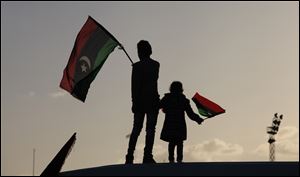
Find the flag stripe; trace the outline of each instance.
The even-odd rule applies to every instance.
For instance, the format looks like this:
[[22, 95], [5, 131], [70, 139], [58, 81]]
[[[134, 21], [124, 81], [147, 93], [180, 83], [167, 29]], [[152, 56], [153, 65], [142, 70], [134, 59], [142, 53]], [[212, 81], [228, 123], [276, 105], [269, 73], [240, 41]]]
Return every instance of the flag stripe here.
[[197, 108], [199, 113], [200, 114], [207, 117], [213, 115], [217, 113], [210, 110], [197, 101], [195, 98], [192, 98], [192, 99], [196, 105]]
[[211, 101], [204, 97], [203, 97], [197, 93], [193, 96], [193, 98], [192, 99], [196, 105], [197, 108], [200, 115], [201, 114], [202, 116], [211, 117], [225, 112], [225, 110], [215, 103]]
[[75, 73], [76, 63], [77, 59], [79, 56], [81, 52], [81, 51], [90, 37], [96, 29], [97, 28], [97, 24], [89, 17], [88, 19], [78, 34], [76, 38], [75, 43], [72, 50], [68, 63], [65, 69], [64, 70], [62, 81], [61, 80], [60, 87], [61, 87], [70, 92], [71, 92], [74, 86], [74, 79], [73, 77]]
[[210, 113], [213, 114], [218, 113], [214, 111], [207, 107], [203, 104], [200, 103], [197, 99], [193, 98], [192, 100], [194, 101], [197, 107], [197, 108], [202, 109], [202, 110]]
[[[98, 53], [107, 42], [109, 40], [109, 36], [107, 35], [98, 27], [93, 33], [90, 37], [80, 55], [77, 60], [76, 67], [76, 71], [74, 77], [76, 83], [75, 84], [85, 77], [87, 77], [87, 76], [94, 67], [94, 64]], [[85, 56], [89, 59], [90, 63], [90, 66], [89, 70], [85, 73], [81, 72], [81, 64], [79, 60], [81, 56]]]
[[82, 79], [77, 83], [76, 84], [72, 93], [73, 96], [83, 101], [85, 101], [87, 93], [91, 83], [95, 78], [98, 73], [106, 60], [108, 56], [114, 49], [118, 44], [114, 41], [111, 39], [109, 39], [105, 45], [101, 49], [98, 53], [96, 60], [95, 66], [91, 72], [87, 76]]
[[94, 68], [95, 70], [98, 67], [100, 67], [100, 69], [106, 60], [109, 54], [113, 51], [116, 46], [118, 46], [118, 43], [110, 38], [109, 38], [106, 43], [101, 49], [98, 53], [95, 61]]
[[98, 24], [96, 25], [102, 29], [100, 30], [103, 30], [108, 36], [109, 34], [110, 39], [111, 38], [119, 44], [117, 45], [121, 45], [121, 43], [108, 31], [100, 24], [95, 20], [91, 17], [89, 15], [89, 18], [93, 21], [94, 21], [95, 24]]
[[225, 110], [215, 103], [211, 101], [204, 97], [203, 97], [197, 93], [196, 93], [194, 97], [196, 97], [194, 98], [203, 104], [201, 105], [205, 105], [206, 108], [213, 112], [221, 112], [225, 111]]
[[90, 84], [94, 79], [99, 70], [93, 70], [89, 75], [95, 77], [86, 77], [82, 79], [75, 85], [73, 90], [72, 90], [71, 94], [78, 99], [84, 102], [86, 98], [86, 96], [90, 86]]
[[206, 117], [209, 117], [214, 114], [209, 114], [206, 110], [198, 108], [198, 110], [199, 114]]

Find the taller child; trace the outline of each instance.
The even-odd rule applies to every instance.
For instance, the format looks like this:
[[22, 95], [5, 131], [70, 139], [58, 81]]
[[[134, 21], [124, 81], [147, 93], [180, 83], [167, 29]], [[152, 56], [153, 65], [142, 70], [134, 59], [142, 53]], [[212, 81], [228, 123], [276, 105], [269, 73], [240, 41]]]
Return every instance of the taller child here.
[[137, 140], [143, 127], [145, 115], [147, 120], [146, 125], [146, 135], [144, 152], [143, 163], [156, 163], [153, 157], [152, 152], [155, 135], [155, 129], [157, 122], [158, 113], [159, 107], [159, 95], [157, 89], [157, 83], [159, 75], [159, 69], [160, 63], [150, 58], [151, 53], [152, 55], [152, 50], [151, 46], [148, 41], [140, 40], [137, 45], [138, 56], [140, 61], [133, 64], [132, 71], [131, 89], [132, 97], [132, 111], [134, 114], [133, 128], [130, 136], [127, 154], [126, 157], [126, 164], [132, 164], [134, 159], [134, 152], [136, 145]]

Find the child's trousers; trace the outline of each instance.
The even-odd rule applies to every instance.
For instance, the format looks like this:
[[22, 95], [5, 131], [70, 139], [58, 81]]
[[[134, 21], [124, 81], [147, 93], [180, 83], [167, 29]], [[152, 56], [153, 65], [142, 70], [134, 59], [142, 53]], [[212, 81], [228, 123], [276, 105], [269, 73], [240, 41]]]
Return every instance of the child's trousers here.
[[169, 142], [168, 148], [169, 154], [169, 162], [174, 162], [174, 154], [175, 146], [177, 146], [177, 162], [180, 162], [178, 163], [182, 162], [183, 158], [183, 141], [177, 141], [175, 142]]

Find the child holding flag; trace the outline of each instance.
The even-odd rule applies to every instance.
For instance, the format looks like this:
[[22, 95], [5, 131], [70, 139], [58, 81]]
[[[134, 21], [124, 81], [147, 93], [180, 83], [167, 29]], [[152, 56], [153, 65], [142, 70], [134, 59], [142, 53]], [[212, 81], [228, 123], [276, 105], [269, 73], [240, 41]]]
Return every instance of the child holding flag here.
[[170, 93], [168, 93], [162, 98], [160, 102], [160, 106], [165, 114], [165, 119], [162, 130], [160, 138], [164, 141], [169, 142], [168, 148], [169, 154], [169, 162], [174, 164], [174, 154], [175, 146], [177, 146], [177, 163], [181, 163], [183, 159], [183, 142], [187, 137], [187, 131], [185, 119], [185, 112], [187, 113], [188, 117], [192, 120], [196, 121], [199, 125], [205, 120], [195, 113], [194, 113], [188, 100], [183, 93], [182, 83], [178, 81], [173, 81], [170, 87]]

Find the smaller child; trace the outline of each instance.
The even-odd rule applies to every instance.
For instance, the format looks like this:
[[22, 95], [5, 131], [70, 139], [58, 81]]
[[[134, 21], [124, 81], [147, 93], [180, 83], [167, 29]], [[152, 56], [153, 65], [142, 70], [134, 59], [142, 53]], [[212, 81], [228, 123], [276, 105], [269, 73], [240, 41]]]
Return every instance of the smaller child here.
[[198, 115], [194, 113], [188, 100], [183, 93], [182, 83], [178, 81], [173, 81], [170, 87], [170, 93], [165, 94], [165, 96], [161, 99], [160, 104], [160, 108], [162, 108], [165, 115], [165, 119], [162, 130], [160, 139], [165, 140], [163, 141], [169, 142], [168, 148], [169, 154], [169, 162], [174, 164], [174, 154], [175, 146], [177, 146], [177, 163], [181, 163], [183, 159], [183, 141], [187, 139], [187, 131], [185, 119], [185, 111], [190, 119], [195, 121], [199, 124], [203, 123], [203, 119]]

